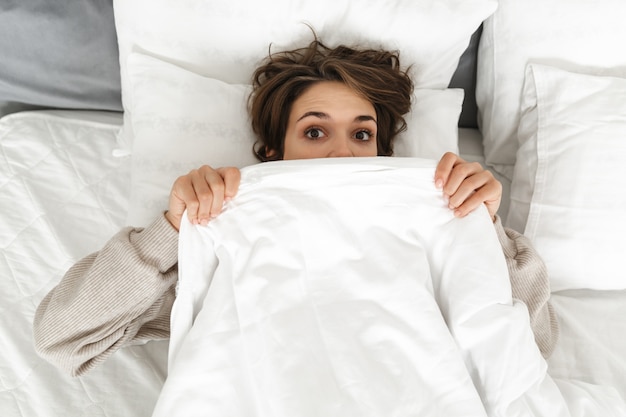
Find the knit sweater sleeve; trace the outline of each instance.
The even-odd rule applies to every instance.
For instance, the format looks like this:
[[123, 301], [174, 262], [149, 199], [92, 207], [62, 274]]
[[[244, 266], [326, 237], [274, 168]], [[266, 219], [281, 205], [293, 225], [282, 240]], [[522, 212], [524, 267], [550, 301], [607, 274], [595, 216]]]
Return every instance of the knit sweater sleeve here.
[[177, 276], [178, 234], [163, 215], [144, 229], [126, 228], [117, 233], [101, 250], [82, 259], [69, 269], [58, 285], [49, 292], [41, 302], [35, 314], [33, 327], [36, 351], [43, 357], [73, 376], [79, 376], [92, 369], [121, 347], [132, 343], [169, 337], [169, 322]]
[[495, 224], [496, 231], [505, 256], [510, 278], [513, 298], [517, 299], [525, 303], [529, 311], [530, 322], [536, 342], [543, 356], [547, 359], [555, 349], [559, 334], [558, 320], [550, 300], [551, 293], [547, 271], [544, 262], [536, 251], [527, 237], [520, 233], [502, 226], [501, 219], [497, 216]]

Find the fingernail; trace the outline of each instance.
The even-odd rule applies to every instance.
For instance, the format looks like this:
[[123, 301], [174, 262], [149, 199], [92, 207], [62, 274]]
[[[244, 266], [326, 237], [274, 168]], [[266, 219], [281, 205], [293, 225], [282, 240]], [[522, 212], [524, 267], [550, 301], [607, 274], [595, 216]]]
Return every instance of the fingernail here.
[[454, 216], [456, 217], [460, 217], [461, 215], [461, 211], [459, 210], [455, 210], [454, 212]]
[[443, 181], [441, 179], [437, 179], [435, 183], [435, 185], [437, 189], [441, 189], [443, 185]]

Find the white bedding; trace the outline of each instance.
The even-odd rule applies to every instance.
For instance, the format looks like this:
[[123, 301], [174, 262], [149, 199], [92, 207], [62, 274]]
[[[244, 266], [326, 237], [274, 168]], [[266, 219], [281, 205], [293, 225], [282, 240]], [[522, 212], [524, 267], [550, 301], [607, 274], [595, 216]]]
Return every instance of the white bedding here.
[[[626, 415], [626, 328], [626, 291], [567, 290], [553, 294], [552, 302], [558, 314], [561, 331], [560, 340], [553, 354], [548, 360], [549, 372], [559, 385], [586, 391], [589, 395], [581, 397], [573, 394], [571, 402], [577, 404], [578, 408], [584, 410], [583, 404], [589, 397], [600, 396], [617, 397], [616, 402], [620, 407], [614, 415]], [[585, 411], [575, 415], [594, 415], [589, 411]], [[593, 402], [586, 401], [586, 407], [594, 407]]]
[[[70, 378], [42, 360], [34, 352], [31, 331], [34, 310], [45, 293], [59, 280], [65, 269], [79, 258], [98, 248], [122, 226], [128, 204], [129, 159], [112, 157], [121, 120], [119, 116], [108, 113], [71, 112], [29, 112], [6, 117], [0, 121], [0, 346], [0, 409], [2, 417], [61, 416], [105, 416], [109, 417], [150, 416], [166, 376], [167, 342], [155, 342], [123, 349], [98, 368], [82, 378]], [[626, 293], [622, 291], [600, 291], [579, 290], [554, 294], [553, 302], [561, 323], [561, 338], [556, 350], [548, 362], [548, 372], [568, 401], [573, 416], [597, 416], [626, 415], [626, 362]]]
[[33, 348], [32, 321], [35, 309], [43, 297], [60, 279], [65, 270], [78, 259], [100, 248], [107, 239], [122, 226], [128, 202], [129, 159], [113, 157], [121, 116], [111, 113], [79, 112], [29, 112], [4, 117], [0, 124], [0, 353], [0, 413], [3, 417], [78, 416], [149, 416], [165, 377], [167, 342], [157, 342], [121, 350], [104, 365], [83, 378], [71, 378], [38, 357]]
[[407, 415], [434, 416], [530, 415], [538, 408], [542, 416], [568, 416], [566, 403], [546, 371], [547, 367], [533, 339], [525, 306], [512, 300], [505, 260], [491, 221], [484, 207], [463, 219], [455, 219], [433, 182], [436, 161], [411, 158], [334, 158], [330, 160], [284, 161], [245, 167], [239, 194], [208, 227], [182, 225], [179, 248], [179, 288], [173, 311], [169, 374], [156, 409], [155, 416], [189, 416], [210, 414], [234, 416], [354, 416]]

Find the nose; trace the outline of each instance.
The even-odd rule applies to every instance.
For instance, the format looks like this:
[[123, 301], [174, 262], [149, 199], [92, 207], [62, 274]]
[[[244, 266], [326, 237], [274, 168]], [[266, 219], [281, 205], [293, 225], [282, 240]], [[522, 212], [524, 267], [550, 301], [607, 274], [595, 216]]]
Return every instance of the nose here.
[[329, 152], [328, 157], [351, 157], [355, 156], [353, 151], [351, 147], [351, 143], [350, 138], [340, 137], [342, 138], [337, 138], [333, 141], [332, 146]]

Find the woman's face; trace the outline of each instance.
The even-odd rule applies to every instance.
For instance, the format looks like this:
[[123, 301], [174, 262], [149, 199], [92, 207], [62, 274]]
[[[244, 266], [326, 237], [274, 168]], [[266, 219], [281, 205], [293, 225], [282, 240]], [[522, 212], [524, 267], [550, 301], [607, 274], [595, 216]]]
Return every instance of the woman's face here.
[[343, 83], [331, 81], [322, 81], [314, 84], [294, 101], [289, 118], [284, 144], [284, 160], [334, 157], [377, 156], [377, 122], [375, 109], [371, 103], [357, 94]]

